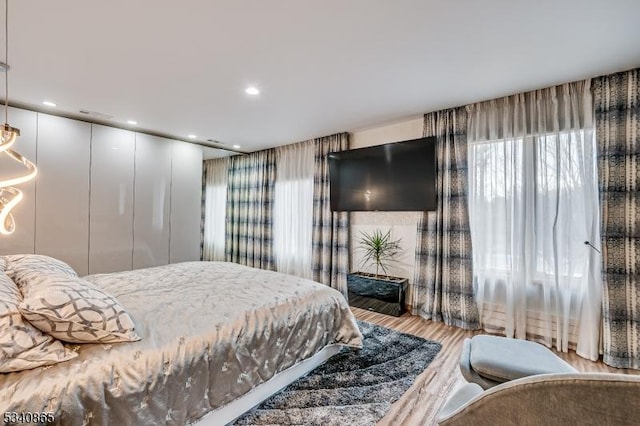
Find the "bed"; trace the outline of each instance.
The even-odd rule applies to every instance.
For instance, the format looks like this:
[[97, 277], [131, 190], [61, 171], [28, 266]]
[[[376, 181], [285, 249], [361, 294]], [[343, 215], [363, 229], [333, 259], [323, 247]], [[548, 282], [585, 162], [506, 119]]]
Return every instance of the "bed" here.
[[70, 345], [79, 355], [74, 359], [54, 365], [0, 375], [0, 412], [53, 413], [56, 424], [74, 425], [97, 424], [226, 424], [273, 393], [326, 360], [344, 347], [359, 348], [362, 344], [362, 336], [344, 298], [334, 289], [305, 279], [224, 262], [188, 262], [119, 273], [92, 275], [84, 278], [117, 298], [133, 318], [140, 341], [127, 343]]

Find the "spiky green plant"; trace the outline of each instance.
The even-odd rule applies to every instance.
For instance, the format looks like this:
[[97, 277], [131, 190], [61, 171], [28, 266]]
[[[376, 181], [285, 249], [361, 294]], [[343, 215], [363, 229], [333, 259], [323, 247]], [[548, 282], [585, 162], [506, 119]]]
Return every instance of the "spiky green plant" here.
[[361, 266], [365, 266], [374, 262], [376, 269], [376, 276], [378, 276], [381, 268], [386, 275], [389, 263], [396, 261], [395, 256], [401, 251], [400, 243], [401, 239], [392, 240], [391, 235], [391, 229], [384, 233], [380, 230], [376, 230], [369, 234], [363, 231], [360, 236], [358, 248], [363, 252], [363, 257], [361, 262]]

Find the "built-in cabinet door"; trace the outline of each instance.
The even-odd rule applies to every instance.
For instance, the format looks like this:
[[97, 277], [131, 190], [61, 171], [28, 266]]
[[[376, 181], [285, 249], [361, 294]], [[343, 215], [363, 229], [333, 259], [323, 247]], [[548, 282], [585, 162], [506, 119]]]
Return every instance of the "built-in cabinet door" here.
[[172, 141], [166, 139], [138, 133], [136, 137], [135, 168], [134, 225], [134, 242], [133, 265], [134, 269], [163, 265], [169, 263], [170, 219], [171, 178], [172, 156]]
[[48, 255], [61, 259], [73, 267], [79, 275], [86, 275], [88, 270], [89, 224], [89, 180], [91, 132], [91, 125], [87, 123], [39, 113], [38, 118], [37, 163], [39, 171], [36, 184], [36, 200], [35, 253]]
[[90, 234], [89, 251], [89, 273], [105, 273], [132, 269], [133, 239], [133, 212], [134, 162], [136, 133], [124, 130], [95, 124], [92, 127], [91, 152]]
[[171, 228], [170, 251], [170, 262], [173, 263], [200, 260], [201, 222], [202, 154], [202, 147], [181, 141], [173, 141], [171, 207]]
[[[36, 191], [35, 180], [15, 186], [23, 192], [23, 200], [11, 211], [14, 219], [16, 228], [12, 234], [7, 236], [0, 236], [0, 255], [30, 253], [34, 253], [35, 221], [35, 195]], [[8, 115], [8, 124], [20, 130], [20, 135], [14, 144], [12, 149], [35, 163], [36, 157], [37, 113], [19, 109], [9, 108]], [[0, 180], [7, 178], [23, 175], [27, 170], [16, 162], [10, 159], [3, 153], [0, 159]]]

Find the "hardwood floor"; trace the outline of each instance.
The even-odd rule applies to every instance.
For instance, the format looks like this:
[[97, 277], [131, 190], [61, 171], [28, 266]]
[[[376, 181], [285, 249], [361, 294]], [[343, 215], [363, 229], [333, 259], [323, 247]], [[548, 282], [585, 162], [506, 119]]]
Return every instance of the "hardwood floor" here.
[[[443, 345], [441, 351], [429, 366], [416, 380], [410, 389], [397, 401], [393, 405], [385, 417], [378, 422], [378, 426], [397, 425], [433, 425], [438, 411], [453, 389], [465, 382], [458, 368], [458, 362], [463, 340], [476, 334], [482, 334], [482, 331], [469, 331], [445, 325], [444, 323], [428, 321], [416, 316], [406, 314], [401, 317], [393, 317], [352, 307], [352, 311], [359, 320], [366, 321], [431, 340], [438, 341]], [[575, 352], [563, 353], [556, 352], [559, 356], [582, 372], [608, 372], [630, 374], [640, 374], [640, 371], [634, 370], [615, 369], [600, 362], [592, 362], [577, 356]]]

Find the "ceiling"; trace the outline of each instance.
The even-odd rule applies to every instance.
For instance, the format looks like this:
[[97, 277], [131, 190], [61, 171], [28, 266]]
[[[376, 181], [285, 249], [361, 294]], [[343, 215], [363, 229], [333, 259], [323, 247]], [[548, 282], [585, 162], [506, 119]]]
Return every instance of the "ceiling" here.
[[[197, 141], [216, 140], [247, 152], [344, 131], [353, 131], [427, 112], [640, 66], [640, 0], [547, 0], [525, 1], [493, 0], [406, 0], [384, 1], [360, 0], [179, 1], [171, 0], [14, 0], [10, 2], [10, 101], [43, 109], [42, 100], [55, 101], [55, 111], [73, 115], [84, 109], [112, 116], [110, 123], [126, 127], [129, 119], [137, 120], [137, 128], [186, 139], [188, 134], [197, 134]], [[251, 84], [262, 90], [259, 96], [252, 97], [243, 92]]]

